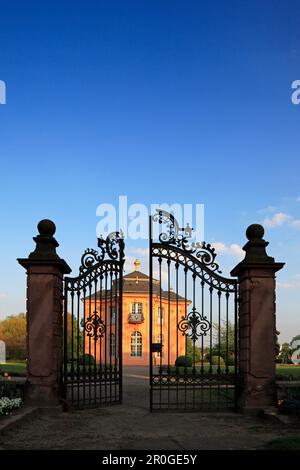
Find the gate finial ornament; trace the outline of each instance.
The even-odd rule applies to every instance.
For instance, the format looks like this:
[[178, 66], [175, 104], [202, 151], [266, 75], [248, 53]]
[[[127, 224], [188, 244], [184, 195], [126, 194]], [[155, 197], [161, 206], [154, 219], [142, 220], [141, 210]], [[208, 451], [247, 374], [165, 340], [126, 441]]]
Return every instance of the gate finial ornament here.
[[135, 269], [135, 271], [139, 271], [140, 265], [141, 264], [139, 260], [138, 259], [137, 257], [134, 263]]
[[54, 235], [56, 231], [56, 227], [54, 222], [48, 219], [43, 219], [38, 223], [37, 227], [39, 234], [32, 239], [36, 242], [36, 247], [34, 251], [29, 255], [29, 259], [44, 259], [42, 260], [51, 259], [60, 259], [58, 254], [56, 253], [56, 249], [59, 245], [53, 235]]

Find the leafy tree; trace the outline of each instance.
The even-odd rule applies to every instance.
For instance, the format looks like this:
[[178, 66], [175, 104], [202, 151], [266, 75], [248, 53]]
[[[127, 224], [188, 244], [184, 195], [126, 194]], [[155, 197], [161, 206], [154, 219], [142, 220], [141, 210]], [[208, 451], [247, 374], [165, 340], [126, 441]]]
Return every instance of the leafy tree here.
[[194, 358], [195, 363], [200, 362], [202, 358], [201, 350], [196, 344], [195, 347], [195, 358], [194, 355], [194, 348], [192, 339], [188, 337], [187, 340], [187, 356]]
[[282, 359], [282, 363], [287, 364], [290, 362], [291, 355], [292, 353], [289, 343], [283, 343], [281, 347], [280, 355], [278, 356]]
[[233, 323], [229, 321], [224, 321], [220, 324], [213, 324], [214, 333], [213, 338], [214, 336], [214, 344], [212, 354], [220, 355], [226, 361], [227, 356], [232, 358], [235, 353], [235, 328]]
[[[26, 347], [26, 316], [23, 312], [19, 314], [10, 316], [0, 322], [0, 339], [6, 343], [6, 354], [8, 359], [26, 359], [27, 352]], [[76, 318], [74, 316], [73, 321], [73, 344], [74, 358], [77, 357], [77, 352], [79, 349], [79, 355], [82, 356], [83, 352], [83, 338], [82, 331]], [[72, 315], [68, 314], [67, 318], [68, 342], [67, 340], [68, 352], [68, 358], [71, 358], [72, 342]]]
[[74, 359], [77, 358], [77, 352], [79, 352], [79, 357], [82, 356], [83, 352], [83, 337], [82, 330], [75, 316], [74, 315], [72, 320], [72, 314], [68, 312], [67, 317], [67, 334], [68, 338], [67, 343], [67, 353], [68, 359], [71, 359], [72, 353], [72, 323], [73, 325], [73, 351]]
[[0, 322], [0, 339], [6, 343], [6, 353], [8, 359], [26, 359], [26, 315], [23, 313], [21, 313], [17, 315], [12, 315], [8, 317]]

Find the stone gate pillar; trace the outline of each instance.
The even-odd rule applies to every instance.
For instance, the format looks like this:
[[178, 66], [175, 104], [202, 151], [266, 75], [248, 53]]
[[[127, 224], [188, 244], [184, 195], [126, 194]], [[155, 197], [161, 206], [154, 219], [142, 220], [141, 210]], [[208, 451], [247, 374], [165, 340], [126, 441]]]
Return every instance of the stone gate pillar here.
[[62, 311], [63, 275], [71, 272], [70, 268], [63, 259], [58, 256], [56, 249], [59, 245], [53, 236], [56, 230], [55, 224], [51, 221], [46, 219], [39, 222], [38, 227], [39, 235], [33, 238], [36, 243], [36, 248], [28, 257], [17, 261], [27, 270], [27, 379], [25, 397], [27, 403], [42, 406], [51, 406], [58, 405], [61, 397], [61, 375], [63, 334]]
[[276, 330], [275, 303], [275, 273], [283, 267], [285, 263], [278, 263], [266, 253], [266, 248], [269, 243], [263, 239], [264, 229], [260, 224], [254, 224], [247, 228], [246, 235], [249, 240], [243, 248], [246, 254], [244, 259], [231, 271], [231, 276], [238, 276], [239, 286], [239, 319], [238, 323], [239, 333], [239, 368], [241, 379], [241, 387], [239, 393], [239, 409], [243, 412], [256, 412], [270, 406], [274, 405], [276, 401], [276, 383], [275, 374], [276, 370], [275, 357]]

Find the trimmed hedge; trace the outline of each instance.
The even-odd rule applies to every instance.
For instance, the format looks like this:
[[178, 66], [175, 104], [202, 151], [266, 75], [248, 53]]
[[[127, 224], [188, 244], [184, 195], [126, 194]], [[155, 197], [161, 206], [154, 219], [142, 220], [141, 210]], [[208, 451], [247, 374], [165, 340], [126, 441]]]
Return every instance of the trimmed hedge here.
[[212, 365], [224, 365], [225, 363], [224, 364], [224, 360], [221, 356], [215, 355], [214, 354], [211, 358], [211, 361], [210, 361]]
[[178, 356], [175, 362], [175, 366], [178, 367], [191, 367], [192, 365], [192, 358], [189, 356]]

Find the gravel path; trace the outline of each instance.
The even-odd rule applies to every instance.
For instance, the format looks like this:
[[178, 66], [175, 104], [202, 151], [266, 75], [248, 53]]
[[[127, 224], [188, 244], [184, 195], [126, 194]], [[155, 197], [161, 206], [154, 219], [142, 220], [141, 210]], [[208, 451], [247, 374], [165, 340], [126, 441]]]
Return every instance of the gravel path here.
[[285, 426], [281, 423], [274, 422], [257, 418], [245, 417], [232, 413], [150, 413], [148, 407], [148, 390], [147, 371], [140, 368], [126, 368], [124, 372], [124, 404], [103, 408], [50, 415], [41, 414], [21, 423], [19, 427], [5, 432], [0, 438], [0, 449], [122, 449], [166, 450], [197, 449], [258, 449], [263, 447], [265, 443], [275, 438], [285, 436], [291, 433], [295, 434], [297, 430]]

